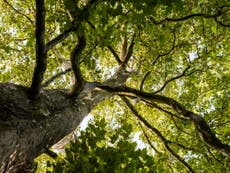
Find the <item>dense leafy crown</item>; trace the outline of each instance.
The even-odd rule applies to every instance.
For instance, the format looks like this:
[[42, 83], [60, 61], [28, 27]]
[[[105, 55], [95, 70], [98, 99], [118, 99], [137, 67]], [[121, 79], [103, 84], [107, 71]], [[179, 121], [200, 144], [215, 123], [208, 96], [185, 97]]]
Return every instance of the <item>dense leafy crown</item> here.
[[[46, 56], [46, 66], [43, 79], [42, 87], [50, 89], [71, 89], [76, 80], [80, 81], [83, 77], [84, 81], [101, 83], [116, 73], [123, 63], [129, 76], [124, 86], [104, 86], [100, 88], [119, 95], [100, 103], [92, 112], [93, 116], [109, 118], [108, 125], [97, 123], [95, 127], [91, 125], [82, 135], [67, 151], [66, 157], [61, 164], [57, 160], [57, 165], [63, 165], [64, 161], [70, 167], [60, 168], [70, 170], [75, 166], [83, 170], [89, 168], [83, 167], [83, 161], [91, 169], [107, 171], [111, 169], [118, 171], [121, 167], [125, 168], [131, 161], [134, 170], [140, 171], [155, 170], [155, 172], [184, 172], [188, 170], [192, 172], [228, 172], [229, 158], [208, 139], [213, 139], [209, 132], [215, 135], [224, 144], [230, 144], [230, 131], [229, 127], [230, 101], [230, 4], [228, 0], [154, 0], [118, 0], [45, 0], [45, 6], [46, 16], [43, 36], [46, 46], [42, 55]], [[30, 0], [2, 0], [0, 4], [0, 62], [0, 82], [10, 82], [34, 88], [31, 84], [35, 65], [40, 62], [35, 58], [39, 56], [34, 47], [39, 35], [38, 31], [42, 31], [42, 24], [38, 27], [36, 9], [41, 6]], [[115, 144], [111, 142], [116, 134], [107, 126], [121, 126], [117, 133], [131, 134], [127, 124], [133, 125], [132, 134], [140, 133], [140, 140], [146, 145], [149, 155], [144, 151], [136, 150], [133, 143], [123, 140]], [[77, 53], [81, 54], [80, 60], [70, 58]], [[199, 115], [203, 120], [193, 119], [194, 115]], [[79, 70], [82, 72], [80, 78], [76, 77]], [[81, 66], [74, 70], [74, 63]], [[81, 52], [72, 51], [82, 47]], [[143, 170], [139, 169], [138, 165], [142, 166]], [[165, 95], [167, 99], [160, 98]], [[95, 139], [95, 133], [99, 137]], [[123, 158], [120, 152], [124, 152]], [[86, 146], [90, 147], [83, 151]], [[129, 138], [123, 135], [124, 139]], [[204, 120], [208, 123], [203, 124]], [[211, 128], [206, 129], [207, 125]], [[105, 164], [109, 165], [105, 168]]]

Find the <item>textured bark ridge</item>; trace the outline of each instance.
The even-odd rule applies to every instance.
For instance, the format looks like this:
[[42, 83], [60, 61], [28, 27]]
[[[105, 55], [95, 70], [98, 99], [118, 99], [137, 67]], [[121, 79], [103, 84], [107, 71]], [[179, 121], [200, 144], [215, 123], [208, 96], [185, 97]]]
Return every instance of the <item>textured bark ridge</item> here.
[[95, 105], [107, 97], [112, 96], [108, 93], [100, 90], [96, 90], [93, 83], [91, 84], [87, 84], [75, 101], [69, 98], [65, 91], [61, 90], [43, 90], [38, 100], [32, 101], [28, 99], [27, 94], [28, 89], [24, 87], [11, 84], [0, 84], [0, 159], [0, 172], [24, 172], [27, 168], [27, 166], [31, 166], [35, 157], [44, 152], [50, 147], [75, 129], [86, 115], [90, 112]]

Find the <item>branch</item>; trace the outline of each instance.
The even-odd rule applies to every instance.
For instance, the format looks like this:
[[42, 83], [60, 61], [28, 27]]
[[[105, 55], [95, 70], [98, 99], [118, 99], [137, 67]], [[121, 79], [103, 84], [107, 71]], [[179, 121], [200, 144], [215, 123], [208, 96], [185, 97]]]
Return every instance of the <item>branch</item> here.
[[126, 34], [123, 38], [122, 36], [122, 40], [120, 48], [120, 58], [122, 62], [124, 61], [127, 54], [128, 41], [127, 36]]
[[57, 58], [63, 61], [67, 61], [66, 60], [62, 55], [57, 48], [54, 48], [53, 50], [54, 54], [58, 57]]
[[81, 73], [79, 65], [80, 65], [80, 56], [86, 45], [86, 38], [82, 35], [83, 36], [78, 36], [78, 43], [71, 54], [71, 58], [70, 56], [71, 61], [72, 69], [74, 73], [75, 79], [75, 83], [71, 95], [75, 97], [75, 95], [76, 97], [83, 88], [85, 83], [85, 82]]
[[47, 50], [47, 51], [50, 50], [50, 49], [58, 44], [70, 35], [70, 34], [73, 30], [73, 27], [71, 27], [59, 35], [55, 38], [50, 41], [46, 44]]
[[6, 4], [10, 6], [15, 12], [29, 20], [29, 21], [33, 26], [34, 24], [34, 23], [31, 18], [21, 12], [12, 6], [12, 4], [10, 4], [7, 0], [3, 0]]
[[126, 96], [133, 96], [142, 98], [142, 99], [165, 104], [169, 106], [184, 117], [185, 118], [189, 119], [193, 122], [203, 141], [208, 145], [223, 153], [226, 157], [230, 158], [230, 146], [221, 142], [211, 130], [209, 126], [204, 119], [200, 116], [188, 110], [175, 100], [171, 98], [164, 96], [146, 92], [142, 92], [138, 90], [129, 87], [123, 86], [118, 86], [114, 87], [103, 85], [98, 85], [97, 87], [112, 93], [117, 94], [122, 94]]
[[49, 149], [46, 149], [44, 153], [48, 155], [50, 157], [54, 159], [58, 157], [58, 154], [53, 151]]
[[[173, 31], [173, 43], [171, 49], [166, 52], [162, 54], [159, 54], [155, 60], [150, 64], [153, 66], [154, 66], [159, 59], [164, 56], [168, 55], [175, 49], [176, 45], [175, 46], [176, 41], [176, 37], [175, 28]], [[179, 46], [178, 44], [177, 46]]]
[[73, 68], [69, 68], [61, 72], [56, 74], [42, 84], [42, 87], [45, 88], [46, 87], [51, 83], [57, 78], [71, 71], [72, 69]]
[[149, 75], [150, 73], [150, 71], [148, 71], [145, 75], [141, 83], [140, 87], [140, 91], [144, 90], [143, 89], [143, 86], [145, 81]]
[[[172, 46], [170, 50], [162, 54], [159, 54], [155, 60], [151, 63], [152, 66], [156, 64], [156, 63], [160, 58], [161, 57], [168, 55], [174, 50], [176, 46], [175, 47], [176, 38], [176, 34], [174, 29], [173, 34], [173, 42]], [[146, 73], [141, 83], [140, 87], [140, 91], [144, 90], [143, 89], [143, 86], [146, 79], [149, 75], [150, 73], [150, 71], [146, 72]]]
[[148, 143], [155, 152], [160, 153], [151, 142], [148, 135], [147, 134], [144, 129], [141, 123], [140, 122], [139, 120], [138, 122], [139, 127], [140, 126], [145, 137]]
[[99, 1], [97, 0], [89, 0], [87, 4], [84, 6], [82, 7], [84, 8], [80, 8], [76, 6], [77, 10], [81, 11], [76, 13], [75, 9], [76, 10], [74, 7], [73, 9], [69, 11], [69, 15], [71, 16], [72, 22], [74, 25], [74, 30], [78, 30], [76, 29], [80, 26], [77, 23], [84, 21], [88, 23], [89, 22], [88, 17], [89, 19], [89, 11], [88, 11], [92, 5], [96, 4]]
[[187, 168], [190, 172], [195, 173], [189, 164], [182, 158], [173, 151], [168, 144], [169, 143], [171, 142], [169, 141], [163, 136], [159, 130], [155, 128], [150, 124], [149, 124], [147, 120], [142, 117], [136, 110], [126, 97], [121, 97], [123, 101], [124, 101], [131, 111], [138, 119], [139, 120], [147, 127], [154, 132], [163, 143], [166, 149], [179, 161]]
[[216, 158], [214, 154], [213, 154], [209, 148], [207, 148], [208, 153], [210, 154], [212, 158], [224, 166], [225, 164], [220, 160]]
[[[126, 66], [131, 57], [133, 53], [133, 48], [135, 43], [134, 42], [135, 34], [134, 34], [131, 42], [129, 46], [126, 54], [122, 63], [122, 66]], [[121, 58], [122, 60], [122, 57]]]
[[168, 140], [168, 143], [171, 144], [176, 145], [181, 148], [185, 150], [190, 150], [196, 152], [196, 150], [195, 149], [191, 147], [185, 146], [177, 142]]
[[222, 12], [220, 11], [215, 14], [211, 15], [206, 14], [202, 13], [191, 14], [180, 18], [166, 18], [162, 20], [158, 21], [156, 20], [152, 17], [150, 17], [150, 19], [155, 25], [159, 25], [163, 24], [167, 22], [179, 22], [187, 20], [192, 18], [199, 17], [203, 17], [209, 19], [215, 19], [220, 16], [224, 14], [228, 11], [230, 10], [228, 9]]
[[159, 110], [162, 112], [163, 112], [171, 116], [171, 117], [175, 117], [182, 120], [188, 120], [188, 119], [177, 115], [169, 111], [164, 109], [160, 106], [153, 102], [146, 100], [141, 100], [144, 101], [146, 103], [147, 103], [148, 106], [157, 108]]
[[119, 69], [123, 69], [127, 64], [133, 53], [134, 41], [134, 39], [135, 35], [134, 35], [130, 44], [128, 48], [127, 47], [127, 36], [125, 36], [122, 40], [121, 49], [120, 58], [119, 56], [116, 52], [111, 46], [107, 46], [107, 47], [111, 53], [112, 53], [119, 65], [121, 65], [121, 68]]
[[217, 23], [218, 24], [222, 26], [223, 27], [230, 27], [230, 24], [226, 24], [221, 21], [217, 20], [217, 17], [215, 20]]
[[115, 50], [110, 46], [107, 46], [107, 47], [111, 53], [112, 53], [119, 65], [123, 63], [122, 62]]
[[193, 136], [191, 134], [185, 131], [178, 126], [173, 116], [171, 116], [171, 118], [175, 126], [178, 130], [179, 131], [186, 134], [190, 136]]
[[47, 63], [47, 52], [45, 44], [45, 7], [44, 0], [36, 0], [36, 29], [35, 33], [36, 39], [36, 64], [33, 75], [32, 82], [31, 86], [29, 90], [29, 97], [32, 99], [36, 99], [39, 95], [44, 74], [46, 69]]
[[[49, 50], [56, 45], [62, 41], [70, 35], [70, 33], [77, 29], [78, 28], [75, 28], [79, 26], [74, 26], [75, 23], [78, 18], [79, 21], [80, 16], [82, 16], [87, 14], [88, 15], [87, 12], [87, 11], [90, 7], [91, 6], [98, 1], [96, 0], [90, 0], [84, 7], [81, 11], [77, 16], [75, 16], [73, 23], [72, 21], [73, 25], [70, 28], [66, 30], [55, 38], [47, 43], [47, 51]], [[87, 20], [88, 16], [84, 16], [87, 23], [91, 24], [93, 23], [91, 23]]]
[[190, 67], [189, 65], [183, 72], [183, 73], [168, 80], [167, 80], [161, 88], [153, 93], [154, 94], [156, 94], [160, 92], [171, 82], [184, 76], [185, 76], [185, 74], [188, 70]]
[[94, 47], [89, 48], [91, 49], [87, 51], [82, 59], [81, 58], [80, 64], [84, 62], [86, 58], [87, 60], [88, 56], [89, 58], [95, 48], [98, 46], [98, 43], [94, 43], [96, 44], [92, 46]]

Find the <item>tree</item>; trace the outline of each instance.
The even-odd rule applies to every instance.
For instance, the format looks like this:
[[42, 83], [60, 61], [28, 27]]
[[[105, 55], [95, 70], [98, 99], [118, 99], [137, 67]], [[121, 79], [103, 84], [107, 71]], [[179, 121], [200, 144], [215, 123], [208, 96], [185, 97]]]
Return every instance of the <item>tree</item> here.
[[[93, 110], [102, 111], [105, 103], [111, 106], [111, 102], [119, 103], [128, 116], [127, 120], [139, 124], [136, 128], [143, 131], [143, 139], [158, 150], [170, 164], [177, 163], [171, 169], [195, 172], [201, 168], [205, 171], [227, 170], [230, 153], [228, 124], [229, 120], [230, 75], [229, 49], [230, 5], [227, 0], [215, 1], [183, 1], [177, 0], [173, 2], [166, 0], [153, 2], [149, 0], [137, 2], [130, 0], [123, 1], [85, 0], [65, 0], [54, 1], [50, 0], [22, 1], [2, 0], [1, 5], [1, 46], [0, 56], [1, 60], [0, 109], [0, 172], [22, 172], [30, 169], [36, 156], [49, 150], [49, 148], [75, 129], [86, 115]], [[119, 116], [124, 115], [119, 112], [115, 112]]]

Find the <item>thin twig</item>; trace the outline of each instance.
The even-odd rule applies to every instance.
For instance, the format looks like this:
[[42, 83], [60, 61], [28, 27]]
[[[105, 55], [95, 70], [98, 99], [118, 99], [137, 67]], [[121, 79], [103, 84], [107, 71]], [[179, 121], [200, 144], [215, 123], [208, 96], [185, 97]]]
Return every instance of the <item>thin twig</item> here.
[[152, 17], [150, 17], [150, 19], [155, 25], [159, 25], [169, 22], [180, 22], [185, 21], [189, 19], [191, 19], [197, 17], [201, 17], [209, 19], [215, 19], [220, 16], [224, 14], [230, 10], [228, 9], [222, 12], [220, 11], [215, 14], [211, 15], [206, 14], [202, 13], [191, 14], [183, 17], [177, 18], [166, 18], [159, 21], [156, 20]]
[[140, 122], [139, 120], [138, 123], [139, 127], [140, 126], [145, 137], [148, 143], [155, 152], [160, 153], [156, 148], [151, 142], [148, 135], [147, 134], [144, 129], [141, 123]]
[[221, 21], [219, 21], [216, 17], [215, 21], [218, 22], [216, 23], [222, 26], [223, 27], [230, 27], [230, 24], [226, 24]]
[[69, 68], [61, 72], [56, 74], [42, 84], [42, 87], [45, 88], [46, 87], [56, 79], [61, 76], [71, 71], [72, 69], [73, 68]]
[[168, 141], [168, 143], [179, 146], [179, 147], [185, 149], [183, 150], [188, 150], [195, 151], [195, 149], [187, 146], [185, 146], [177, 142], [173, 141]]
[[158, 55], [156, 59], [151, 63], [151, 64], [153, 67], [160, 58], [168, 55], [175, 49], [176, 45], [175, 46], [176, 40], [176, 33], [174, 28], [173, 33], [173, 42], [171, 48], [166, 52]]
[[214, 160], [215, 160], [223, 165], [225, 164], [220, 160], [215, 157], [215, 156], [207, 146], [206, 148], [208, 152]]
[[169, 111], [164, 109], [160, 106], [153, 102], [147, 100], [143, 100], [142, 98], [142, 102], [143, 101], [149, 106], [154, 107], [161, 111], [162, 112], [163, 112], [170, 115], [170, 116], [175, 117], [182, 120], [189, 120], [187, 118], [181, 117]]
[[29, 20], [29, 21], [33, 26], [34, 24], [34, 23], [31, 18], [21, 12], [14, 7], [12, 7], [14, 6], [7, 1], [8, 0], [3, 0], [6, 4], [10, 6], [15, 12]]
[[143, 90], [144, 83], [147, 78], [150, 74], [150, 71], [148, 71], [145, 75], [140, 85], [140, 91], [144, 91]]
[[89, 49], [91, 50], [87, 50], [89, 51], [85, 53], [84, 58], [83, 56], [80, 62], [80, 64], [84, 62], [86, 58], [88, 58], [96, 47], [98, 46], [98, 42], [97, 44], [96, 42], [94, 46]]
[[179, 79], [184, 76], [185, 76], [185, 74], [188, 70], [190, 67], [189, 65], [186, 69], [185, 67], [185, 69], [182, 73], [182, 74], [179, 75], [171, 78], [165, 82], [163, 86], [158, 90], [153, 93], [156, 94], [162, 91], [162, 89], [163, 91], [165, 87], [171, 82], [176, 81], [174, 80]]
[[187, 132], [181, 129], [177, 124], [173, 116], [171, 116], [173, 122], [176, 128], [180, 131], [190, 136], [192, 135]]

